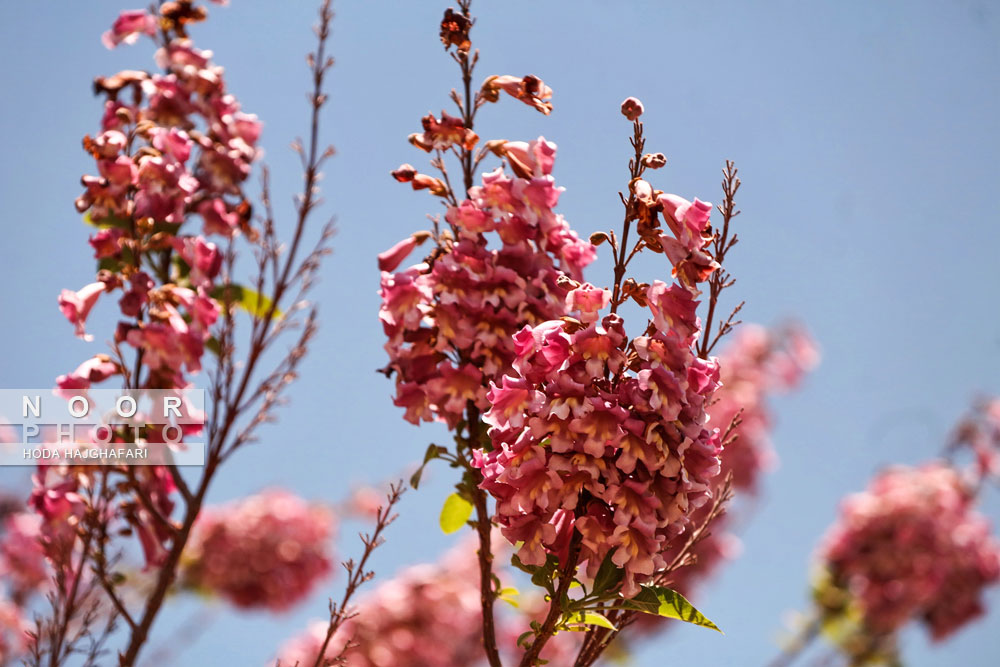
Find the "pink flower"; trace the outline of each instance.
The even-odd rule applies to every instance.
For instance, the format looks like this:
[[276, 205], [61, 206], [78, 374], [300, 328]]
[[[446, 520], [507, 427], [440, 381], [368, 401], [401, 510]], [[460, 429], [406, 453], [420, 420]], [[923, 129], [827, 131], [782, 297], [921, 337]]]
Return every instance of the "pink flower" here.
[[554, 164], [556, 149], [556, 144], [546, 141], [542, 136], [530, 142], [505, 142], [502, 147], [502, 151], [516, 174], [522, 178], [542, 177], [551, 174]]
[[412, 235], [395, 244], [389, 249], [378, 255], [378, 266], [380, 271], [394, 271], [405, 258], [416, 248], [419, 243], [415, 236]]
[[598, 317], [598, 312], [609, 304], [611, 296], [610, 290], [597, 288], [589, 283], [586, 283], [568, 292], [566, 306], [568, 311], [578, 311], [582, 322], [587, 323], [595, 321]]
[[142, 10], [123, 11], [115, 21], [111, 29], [102, 35], [102, 42], [107, 49], [112, 49], [119, 44], [123, 43], [131, 45], [136, 42], [140, 34], [145, 34], [149, 36], [155, 36], [157, 27], [157, 18]]
[[60, 389], [87, 389], [94, 383], [102, 382], [109, 377], [120, 372], [119, 366], [106, 355], [101, 354], [90, 358], [78, 366], [74, 371], [67, 375], [57, 376], [56, 383]]
[[221, 270], [223, 257], [216, 244], [206, 241], [202, 236], [194, 237], [175, 237], [172, 245], [189, 268], [189, 280], [194, 286], [210, 289], [215, 279]]
[[105, 284], [101, 282], [94, 282], [75, 292], [65, 289], [60, 293], [58, 301], [61, 312], [74, 326], [77, 337], [89, 341], [93, 340], [93, 336], [86, 334], [85, 328], [87, 317], [100, 296], [105, 290]]
[[235, 211], [230, 211], [225, 201], [220, 198], [206, 200], [198, 205], [197, 210], [204, 220], [204, 234], [218, 234], [228, 237], [232, 237], [238, 232], [240, 225], [240, 215]]
[[333, 559], [329, 542], [335, 531], [335, 517], [325, 508], [305, 501], [285, 491], [273, 490], [204, 511], [197, 523], [186, 554], [187, 562], [182, 576], [188, 585], [220, 595], [239, 607], [285, 611], [308, 595], [319, 581], [329, 574]]
[[486, 233], [495, 230], [494, 220], [488, 213], [477, 207], [475, 203], [469, 200], [465, 200], [457, 207], [449, 207], [446, 213], [446, 221], [468, 234], [475, 235]]
[[95, 251], [94, 258], [99, 259], [113, 257], [117, 257], [121, 252], [121, 240], [124, 235], [124, 230], [117, 228], [107, 228], [99, 230], [95, 235], [90, 237], [89, 242]]
[[673, 331], [679, 336], [681, 340], [690, 342], [698, 331], [700, 324], [696, 314], [696, 310], [699, 303], [688, 290], [676, 284], [669, 286], [661, 281], [654, 281], [647, 290], [646, 298], [653, 315], [653, 322], [660, 332]]

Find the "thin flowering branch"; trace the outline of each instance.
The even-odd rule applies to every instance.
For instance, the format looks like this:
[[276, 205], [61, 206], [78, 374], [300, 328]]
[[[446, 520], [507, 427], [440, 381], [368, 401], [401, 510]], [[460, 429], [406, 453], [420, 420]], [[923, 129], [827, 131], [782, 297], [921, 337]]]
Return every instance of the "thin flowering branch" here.
[[327, 655], [331, 640], [345, 622], [355, 616], [350, 607], [352, 599], [360, 587], [374, 577], [374, 572], [366, 570], [367, 562], [373, 552], [384, 543], [383, 531], [399, 516], [392, 511], [405, 489], [401, 481], [390, 486], [384, 506], [378, 508], [375, 518], [375, 528], [371, 534], [364, 534], [360, 536], [364, 549], [362, 555], [356, 564], [352, 558], [342, 564], [349, 575], [343, 596], [338, 604], [331, 600], [329, 606], [329, 623], [323, 640], [313, 663], [313, 667], [327, 667], [331, 665], [342, 664], [344, 656], [353, 646], [351, 640], [347, 641], [336, 656], [331, 657]]
[[[739, 322], [732, 321], [742, 308], [745, 302], [740, 302], [720, 326], [713, 337], [712, 330], [713, 320], [718, 302], [723, 290], [733, 285], [735, 281], [727, 271], [719, 270], [709, 278], [709, 304], [699, 354], [702, 358], [707, 358], [721, 338], [731, 331]], [[738, 237], [734, 232], [730, 237], [730, 222], [742, 212], [735, 207], [735, 196], [741, 184], [737, 169], [731, 160], [727, 160], [723, 173], [722, 187], [725, 201], [717, 207], [723, 218], [722, 232], [718, 233], [713, 241], [714, 255], [720, 264], [724, 261], [726, 254], [738, 241]]]
[[[97, 281], [77, 291], [63, 290], [58, 306], [84, 340], [88, 315], [102, 296], [121, 289], [120, 309], [123, 316], [111, 344], [113, 355], [98, 354], [56, 381], [60, 390], [82, 390], [119, 375], [126, 389], [184, 390], [199, 371], [207, 348], [219, 357], [211, 373], [205, 464], [198, 479], [189, 482], [172, 462], [145, 467], [107, 466], [94, 473], [79, 465], [41, 465], [30, 503], [42, 518], [42, 544], [56, 571], [52, 618], [40, 620], [31, 654], [60, 665], [79, 641], [87, 641], [93, 619], [82, 625], [75, 617], [101, 614], [127, 622], [127, 644], [119, 655], [119, 665], [134, 665], [178, 573], [179, 565], [215, 474], [226, 459], [253, 438], [256, 427], [272, 420], [285, 388], [293, 381], [316, 329], [316, 313], [302, 299], [312, 284], [333, 229], [328, 223], [313, 250], [301, 256], [307, 223], [321, 201], [317, 186], [321, 168], [334, 151], [319, 145], [319, 117], [326, 100], [323, 83], [333, 60], [325, 55], [332, 17], [329, 0], [320, 7], [316, 52], [309, 56], [311, 121], [308, 148], [303, 151], [303, 191], [296, 205], [296, 221], [287, 251], [278, 241], [264, 172], [265, 218], [259, 230], [242, 187], [259, 155], [260, 123], [226, 90], [222, 69], [211, 62], [211, 53], [194, 48], [188, 34], [189, 25], [206, 19], [207, 11], [190, 0], [152, 6], [149, 11], [124, 12], [102, 39], [109, 48], [147, 36], [157, 43], [158, 73], [129, 70], [95, 80], [95, 93], [106, 97], [100, 135], [84, 138], [84, 147], [96, 160], [99, 175], [83, 177], [84, 191], [75, 206], [98, 231], [89, 241], [99, 262]], [[115, 571], [119, 549], [113, 540], [126, 535], [138, 536], [152, 580], [137, 609], [117, 592], [124, 575]], [[233, 281], [238, 235], [254, 247], [257, 271], [252, 290]], [[165, 442], [164, 428], [114, 429], [114, 441], [138, 448]], [[290, 351], [268, 371], [261, 362], [284, 333], [299, 328]], [[248, 311], [250, 328], [245, 359], [236, 359], [237, 307]], [[203, 220], [203, 235], [185, 233], [194, 215]], [[228, 241], [224, 251], [207, 237], [220, 234]], [[108, 604], [87, 606], [95, 589]], [[176, 492], [180, 497], [180, 516], [174, 517]], [[70, 638], [69, 627], [85, 628]]]
[[[315, 332], [315, 309], [309, 313], [301, 335], [291, 351], [256, 389], [247, 402], [246, 396], [262, 355], [291, 320], [279, 316], [278, 308], [287, 292], [297, 284], [308, 290], [309, 279], [325, 249], [325, 243], [332, 232], [330, 225], [325, 228], [315, 249], [303, 263], [296, 264], [296, 255], [311, 213], [319, 202], [316, 184], [323, 162], [333, 154], [332, 148], [319, 149], [320, 112], [327, 99], [323, 90], [325, 75], [334, 62], [324, 54], [333, 16], [330, 0], [326, 0], [320, 8], [317, 35], [317, 51], [308, 58], [313, 80], [313, 90], [309, 98], [311, 109], [309, 149], [305, 159], [303, 191], [297, 207], [297, 218], [291, 246], [282, 258], [274, 233], [275, 226], [272, 216], [265, 220], [263, 239], [258, 256], [258, 294], [263, 293], [264, 275], [278, 276], [272, 285], [268, 307], [255, 311], [251, 321], [249, 350], [238, 379], [235, 370], [232, 336], [235, 326], [231, 314], [228, 290], [224, 290], [227, 315], [223, 325], [225, 347], [221, 347], [219, 369], [214, 375], [213, 397], [222, 400], [212, 404], [220, 419], [210, 425], [205, 469], [196, 491], [189, 494], [184, 518], [144, 609], [121, 660], [122, 666], [134, 663], [175, 577], [178, 564], [211, 482], [220, 464], [240, 446], [250, 440], [253, 430], [260, 424], [270, 419], [270, 410], [276, 404], [281, 392], [295, 377], [295, 369], [304, 356], [307, 344]], [[241, 430], [235, 431], [239, 418], [250, 410], [258, 397], [264, 399], [249, 424]], [[265, 200], [269, 202], [265, 177]]]

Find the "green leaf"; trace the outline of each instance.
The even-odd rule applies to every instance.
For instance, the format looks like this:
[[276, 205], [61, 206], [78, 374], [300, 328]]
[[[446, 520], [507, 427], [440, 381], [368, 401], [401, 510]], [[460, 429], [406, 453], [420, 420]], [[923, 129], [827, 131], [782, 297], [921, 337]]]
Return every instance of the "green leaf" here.
[[722, 632], [715, 624], [700, 612], [681, 594], [666, 587], [654, 586], [643, 586], [641, 592], [633, 598], [624, 602], [624, 607], [659, 616], [676, 619]]
[[601, 564], [592, 584], [592, 594], [599, 595], [611, 589], [619, 583], [623, 577], [624, 571], [615, 564], [612, 559], [615, 550], [611, 550], [605, 557]]
[[413, 489], [417, 489], [422, 477], [423, 472], [426, 466], [430, 461], [435, 459], [447, 452], [447, 450], [432, 443], [428, 446], [422, 463], [410, 478], [410, 485]]
[[522, 648], [526, 648], [530, 645], [525, 641], [536, 633], [532, 629], [519, 635], [516, 641], [517, 646]]
[[519, 607], [518, 597], [519, 593], [518, 589], [513, 587], [505, 587], [497, 591], [496, 595], [498, 599], [506, 602], [516, 608]]
[[450, 534], [455, 532], [462, 528], [468, 520], [472, 512], [473, 505], [457, 493], [452, 493], [446, 500], [442, 508], [439, 521], [440, 527], [445, 534]]
[[94, 227], [101, 228], [106, 228], [115, 227], [123, 229], [131, 229], [131, 220], [114, 216], [108, 216], [98, 221], [94, 221], [89, 211], [82, 217], [85, 223]]
[[590, 611], [583, 611], [567, 614], [563, 619], [563, 624], [586, 625], [594, 625], [615, 631], [618, 629], [605, 617], [598, 613]]
[[[255, 318], [265, 318], [272, 307], [272, 301], [266, 296], [259, 294], [254, 290], [238, 284], [229, 284], [215, 287], [211, 292], [211, 296], [222, 303], [230, 302], [243, 309]], [[275, 309], [273, 317], [280, 319], [282, 315], [281, 310]]]

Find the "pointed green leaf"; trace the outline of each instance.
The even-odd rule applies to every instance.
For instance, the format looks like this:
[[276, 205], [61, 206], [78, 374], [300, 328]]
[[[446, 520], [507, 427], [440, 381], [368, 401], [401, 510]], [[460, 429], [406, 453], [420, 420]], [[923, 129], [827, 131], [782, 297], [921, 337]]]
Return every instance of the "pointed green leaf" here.
[[504, 601], [516, 608], [519, 608], [518, 596], [519, 598], [519, 592], [517, 588], [511, 587], [506, 587], [496, 591], [497, 599]]
[[106, 228], [115, 227], [123, 229], [130, 229], [132, 224], [131, 220], [114, 216], [107, 216], [96, 222], [91, 216], [89, 211], [82, 217], [85, 223], [94, 227], [101, 228]]
[[587, 611], [568, 613], [564, 618], [562, 623], [567, 624], [593, 625], [606, 628], [614, 631], [618, 629], [605, 617], [597, 612]]
[[715, 624], [700, 612], [681, 594], [666, 587], [654, 586], [644, 586], [639, 594], [633, 598], [624, 602], [624, 608], [633, 609], [646, 613], [676, 619], [722, 632]]
[[[259, 294], [254, 290], [238, 284], [229, 284], [215, 287], [211, 292], [211, 296], [221, 303], [230, 302], [243, 309], [255, 318], [265, 318], [272, 307], [272, 301], [266, 296]], [[273, 317], [280, 319], [282, 315], [281, 310], [275, 309]]]
[[428, 446], [422, 463], [410, 478], [410, 485], [413, 489], [417, 489], [422, 478], [423, 471], [429, 462], [447, 451], [447, 450], [432, 443]]
[[446, 500], [442, 508], [439, 521], [442, 531], [446, 534], [450, 534], [455, 532], [462, 528], [468, 520], [472, 512], [473, 506], [470, 502], [463, 498], [457, 493], [452, 493]]
[[605, 557], [601, 564], [592, 584], [592, 594], [599, 595], [611, 589], [619, 583], [623, 577], [624, 571], [615, 564], [612, 559], [615, 550], [611, 550]]

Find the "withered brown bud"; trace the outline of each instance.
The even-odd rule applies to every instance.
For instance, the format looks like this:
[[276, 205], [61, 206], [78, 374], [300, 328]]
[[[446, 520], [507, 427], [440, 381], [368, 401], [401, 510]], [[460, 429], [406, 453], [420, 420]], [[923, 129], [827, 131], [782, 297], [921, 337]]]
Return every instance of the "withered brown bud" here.
[[556, 282], [558, 286], [568, 290], [573, 289], [580, 287], [580, 283], [577, 281], [572, 279], [564, 274], [562, 274], [557, 278]]
[[445, 12], [440, 27], [440, 38], [446, 50], [455, 45], [460, 52], [467, 53], [471, 47], [471, 41], [469, 37], [469, 32], [472, 26], [472, 21], [462, 13], [457, 12], [452, 8], [448, 8]]
[[160, 8], [161, 22], [165, 30], [174, 31], [178, 37], [187, 37], [186, 25], [192, 23], [203, 21], [207, 18], [207, 11], [202, 7], [193, 6], [192, 0], [177, 0], [163, 3]]
[[123, 70], [114, 75], [106, 77], [95, 77], [93, 87], [95, 94], [108, 93], [110, 97], [114, 98], [118, 92], [127, 85], [138, 84], [150, 77], [146, 72], [134, 70]]
[[652, 169], [659, 169], [666, 165], [667, 159], [663, 153], [650, 153], [642, 156], [641, 163], [644, 167]]
[[398, 168], [390, 173], [395, 180], [405, 183], [413, 181], [418, 172], [411, 164], [403, 164]]
[[499, 157], [504, 157], [506, 154], [505, 145], [507, 144], [507, 140], [503, 139], [488, 140], [483, 147]]
[[98, 282], [104, 283], [104, 287], [106, 291], [110, 291], [120, 286], [121, 282], [120, 278], [115, 274], [109, 270], [105, 269], [102, 269], [98, 271], [96, 278]]
[[599, 246], [606, 241], [610, 241], [610, 237], [607, 233], [602, 231], [592, 233], [589, 239], [591, 244], [595, 246]]

